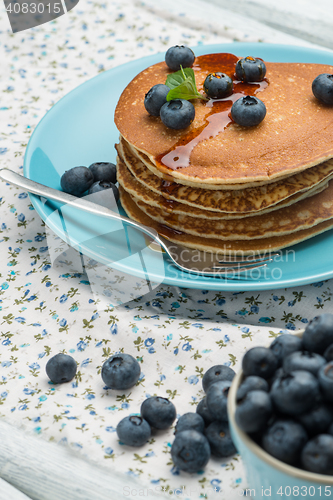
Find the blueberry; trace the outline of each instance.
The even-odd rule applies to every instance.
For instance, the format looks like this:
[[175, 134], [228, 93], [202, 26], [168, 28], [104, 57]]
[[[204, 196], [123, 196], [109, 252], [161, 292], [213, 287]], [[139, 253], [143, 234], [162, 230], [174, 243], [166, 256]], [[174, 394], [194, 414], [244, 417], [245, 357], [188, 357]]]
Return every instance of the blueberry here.
[[90, 165], [89, 168], [92, 171], [94, 179], [94, 182], [101, 181], [111, 182], [111, 183], [115, 184], [117, 180], [116, 165], [112, 163], [104, 162], [98, 162]]
[[227, 410], [227, 401], [229, 390], [231, 385], [230, 381], [221, 380], [212, 384], [208, 389], [206, 399], [208, 408], [215, 420], [221, 420], [228, 421]]
[[302, 350], [302, 339], [295, 335], [286, 333], [287, 334], [282, 334], [275, 338], [273, 342], [271, 343], [270, 348], [274, 353], [278, 360], [278, 366], [281, 366], [284, 358], [290, 354], [296, 351]]
[[231, 108], [231, 114], [232, 118], [238, 125], [246, 127], [251, 127], [260, 124], [265, 117], [266, 113], [266, 107], [264, 103], [256, 97], [252, 96], [245, 96], [235, 101]]
[[133, 356], [124, 353], [120, 353], [112, 356], [105, 361], [102, 367], [101, 374], [103, 380], [107, 387], [117, 390], [127, 389], [135, 385], [138, 380], [141, 371], [139, 363]]
[[175, 45], [177, 46], [170, 47], [167, 51], [165, 55], [165, 61], [167, 65], [172, 71], [176, 71], [180, 70], [180, 66], [184, 67], [182, 68], [191, 67], [193, 64], [195, 59], [195, 55], [191, 49], [187, 47], [182, 45], [181, 46]]
[[117, 426], [116, 430], [118, 437], [122, 443], [131, 446], [141, 446], [147, 442], [151, 435], [151, 429], [147, 421], [140, 416], [127, 416], [120, 421]]
[[151, 427], [158, 429], [166, 429], [170, 427], [173, 423], [176, 417], [176, 409], [173, 403], [169, 399], [161, 397], [155, 396], [147, 399], [142, 403], [141, 408], [141, 414], [144, 419], [149, 423]]
[[225, 380], [232, 381], [235, 375], [235, 371], [231, 368], [225, 365], [214, 365], [205, 372], [203, 376], [202, 381], [203, 390], [206, 392], [211, 384], [218, 381]]
[[251, 375], [255, 375], [261, 377], [265, 379], [269, 379], [274, 373], [278, 365], [278, 361], [274, 353], [270, 349], [265, 347], [258, 346], [252, 348], [247, 351], [243, 357], [242, 363], [242, 367], [243, 371], [245, 377]]
[[176, 436], [171, 448], [171, 456], [175, 466], [184, 471], [192, 473], [201, 471], [208, 463], [211, 453], [209, 444], [207, 439], [203, 434], [193, 430], [186, 430], [176, 434]]
[[235, 70], [237, 78], [242, 81], [247, 82], [258, 82], [263, 80], [266, 74], [266, 67], [263, 61], [249, 56], [248, 57], [240, 59], [237, 61]]
[[268, 382], [264, 379], [260, 377], [256, 376], [252, 375], [254, 376], [248, 376], [241, 384], [238, 389], [236, 394], [236, 398], [237, 402], [238, 402], [245, 397], [247, 393], [254, 390], [258, 390], [268, 392], [269, 390], [269, 386]]
[[83, 195], [90, 187], [93, 184], [94, 180], [93, 174], [89, 168], [82, 166], [78, 166], [66, 171], [62, 176], [60, 181], [62, 189], [67, 193], [71, 194], [78, 197]]
[[333, 74], [319, 74], [314, 80], [312, 84], [312, 91], [315, 97], [322, 102], [329, 105], [333, 104]]
[[298, 351], [289, 355], [284, 359], [283, 364], [283, 368], [286, 373], [297, 370], [304, 370], [308, 371], [312, 373], [316, 376], [319, 370], [322, 366], [326, 364], [326, 361], [324, 357], [318, 354], [307, 351]]
[[299, 422], [302, 424], [307, 431], [309, 435], [315, 435], [325, 433], [328, 429], [330, 425], [333, 421], [333, 413], [332, 408], [322, 403], [310, 409], [308, 412], [304, 413], [298, 417]]
[[220, 99], [231, 95], [233, 91], [233, 81], [229, 76], [224, 73], [212, 73], [207, 76], [204, 82], [203, 86], [204, 90], [209, 97], [214, 98], [218, 98]]
[[308, 371], [299, 370], [284, 375], [273, 382], [270, 392], [273, 404], [277, 410], [288, 415], [295, 416], [299, 415], [310, 410], [320, 399], [319, 383], [315, 376]]
[[205, 432], [205, 436], [207, 437], [210, 447], [212, 455], [216, 457], [227, 457], [236, 453], [237, 451], [231, 437], [228, 422], [224, 421], [215, 421], [206, 428]]
[[297, 464], [302, 450], [307, 441], [308, 437], [306, 432], [302, 425], [292, 420], [284, 419], [279, 419], [274, 422], [264, 433], [262, 437], [262, 446], [268, 453], [279, 460], [280, 460], [291, 465]]
[[144, 101], [144, 105], [146, 110], [150, 115], [155, 116], [159, 116], [161, 107], [167, 102], [166, 97], [171, 88], [163, 84], [156, 84], [146, 93]]
[[318, 376], [319, 384], [325, 399], [328, 401], [332, 402], [333, 400], [333, 361], [332, 361], [322, 366], [318, 372]]
[[305, 329], [303, 336], [303, 345], [306, 350], [322, 354], [329, 345], [333, 343], [333, 315], [327, 313], [315, 317], [308, 323]]
[[327, 362], [333, 361], [333, 343], [326, 348], [326, 349], [323, 355]]
[[209, 410], [207, 406], [207, 401], [205, 396], [198, 404], [196, 408], [196, 412], [203, 418], [206, 426], [213, 422], [215, 420], [214, 417]]
[[267, 392], [259, 390], [255, 390], [247, 393], [245, 397], [240, 401], [236, 408], [235, 419], [239, 427], [245, 432], [254, 433], [260, 431], [267, 423], [272, 415], [273, 408], [272, 407], [272, 403], [269, 395]]
[[71, 381], [74, 377], [76, 373], [77, 369], [77, 365], [75, 360], [69, 355], [59, 353], [49, 359], [46, 365], [45, 369], [48, 376], [52, 382], [57, 384]]
[[205, 424], [204, 419], [197, 413], [190, 412], [183, 414], [178, 420], [175, 429], [175, 433], [182, 432], [180, 431], [192, 429], [197, 431], [203, 433], [205, 426]]
[[304, 447], [301, 454], [301, 461], [304, 468], [309, 471], [321, 474], [326, 474], [333, 475], [333, 436], [326, 434], [320, 434], [308, 442]]
[[[96, 181], [89, 189], [88, 194], [92, 194], [96, 193], [110, 189], [112, 190], [114, 198], [115, 198], [116, 202], [119, 200], [119, 191], [117, 187], [113, 183], [106, 181]], [[111, 192], [110, 190], [110, 194], [111, 196]]]
[[175, 130], [183, 129], [187, 127], [193, 122], [195, 115], [195, 110], [193, 104], [186, 100], [182, 99], [176, 99], [165, 103], [161, 108], [160, 112], [160, 116], [163, 124], [172, 129], [177, 129]]

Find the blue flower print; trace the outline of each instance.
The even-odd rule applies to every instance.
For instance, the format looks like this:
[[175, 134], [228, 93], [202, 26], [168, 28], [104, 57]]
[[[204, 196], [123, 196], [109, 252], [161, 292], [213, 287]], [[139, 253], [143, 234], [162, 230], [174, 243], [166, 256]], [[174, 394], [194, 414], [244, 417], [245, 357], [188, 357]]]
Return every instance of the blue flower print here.
[[177, 302], [174, 302], [170, 305], [174, 308], [179, 308], [180, 306], [181, 305]]
[[112, 455], [113, 451], [114, 450], [110, 447], [109, 447], [104, 450], [105, 452], [105, 454], [110, 455]]
[[86, 394], [85, 398], [89, 400], [95, 399], [95, 395], [91, 394]]
[[118, 328], [117, 324], [113, 324], [115, 325], [111, 325], [110, 330], [112, 335], [116, 335], [118, 332]]
[[0, 395], [1, 398], [4, 399], [7, 397], [8, 393], [5, 391], [6, 392], [2, 392]]
[[145, 346], [148, 347], [152, 346], [154, 344], [155, 340], [156, 339], [151, 338], [147, 338], [144, 342]]
[[67, 324], [67, 320], [64, 318], [63, 318], [59, 321], [59, 324], [61, 327], [65, 327]]
[[40, 365], [39, 364], [35, 362], [36, 363], [33, 363], [30, 365], [29, 366], [30, 369], [34, 370], [38, 370], [40, 369]]
[[25, 220], [25, 215], [22, 213], [17, 216], [19, 217], [17, 217], [20, 222], [24, 222]]
[[254, 305], [250, 307], [250, 311], [253, 313], [258, 313], [259, 311], [259, 307]]
[[27, 198], [28, 194], [27, 196], [27, 193], [23, 192], [24, 193], [20, 193], [18, 196], [19, 199], [23, 199]]
[[68, 299], [67, 295], [65, 294], [64, 294], [59, 298], [59, 302], [61, 303], [65, 303]]
[[77, 349], [80, 351], [84, 351], [88, 344], [85, 342], [81, 340], [81, 341], [77, 343]]
[[218, 299], [216, 302], [217, 305], [220, 306], [224, 305], [226, 303], [225, 299]]
[[183, 351], [187, 351], [191, 350], [192, 346], [188, 343], [190, 342], [185, 342], [187, 343], [183, 344], [182, 349]]
[[192, 376], [188, 377], [188, 382], [191, 384], [195, 385], [197, 384], [199, 380], [197, 376], [195, 375], [190, 375]]
[[271, 321], [271, 319], [267, 317], [261, 317], [259, 320], [259, 322], [264, 323], [270, 323]]

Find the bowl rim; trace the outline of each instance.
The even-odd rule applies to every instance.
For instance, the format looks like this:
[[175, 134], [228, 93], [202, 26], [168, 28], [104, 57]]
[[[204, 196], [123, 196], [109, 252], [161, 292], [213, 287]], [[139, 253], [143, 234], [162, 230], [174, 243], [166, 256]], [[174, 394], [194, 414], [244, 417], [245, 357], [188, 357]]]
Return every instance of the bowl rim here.
[[[243, 371], [241, 368], [233, 379], [228, 395], [228, 400], [227, 404], [228, 408], [229, 423], [232, 426], [238, 437], [242, 442], [244, 446], [248, 448], [256, 457], [273, 468], [284, 474], [309, 482], [333, 486], [333, 476], [331, 475], [320, 474], [304, 470], [287, 464], [277, 459], [268, 453], [251, 439], [248, 434], [241, 430], [237, 424], [235, 419], [236, 403], [236, 396], [237, 390], [243, 378]], [[300, 330], [291, 334], [302, 337], [304, 330]]]

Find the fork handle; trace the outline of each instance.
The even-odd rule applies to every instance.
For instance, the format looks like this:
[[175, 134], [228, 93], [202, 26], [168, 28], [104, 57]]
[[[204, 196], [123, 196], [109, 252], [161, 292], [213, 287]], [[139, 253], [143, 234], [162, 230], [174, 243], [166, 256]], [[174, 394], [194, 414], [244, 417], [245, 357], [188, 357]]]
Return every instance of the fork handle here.
[[140, 230], [159, 242], [160, 245], [163, 245], [155, 230], [112, 211], [110, 209], [92, 202], [84, 198], [79, 198], [62, 191], [46, 186], [23, 176], [9, 169], [4, 168], [0, 170], [0, 178], [9, 183], [22, 188], [30, 193], [57, 201], [61, 202], [65, 204], [69, 204], [73, 207], [86, 211], [93, 214], [98, 215], [116, 220], [121, 220], [123, 223]]

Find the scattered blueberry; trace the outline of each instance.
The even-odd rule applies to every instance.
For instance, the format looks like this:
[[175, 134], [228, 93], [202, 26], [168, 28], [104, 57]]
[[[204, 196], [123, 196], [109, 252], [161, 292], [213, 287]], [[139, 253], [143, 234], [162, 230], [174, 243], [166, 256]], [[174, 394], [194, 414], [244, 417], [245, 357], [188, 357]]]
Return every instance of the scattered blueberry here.
[[235, 419], [238, 425], [244, 432], [253, 433], [257, 432], [264, 428], [272, 415], [273, 409], [271, 399], [267, 392], [259, 390], [255, 390], [247, 393], [245, 397], [241, 399], [236, 409], [235, 415]]
[[283, 419], [279, 419], [272, 424], [264, 433], [262, 439], [262, 446], [269, 454], [282, 461], [291, 465], [297, 464], [302, 450], [307, 441], [308, 437], [306, 432], [302, 425], [292, 420]]
[[166, 429], [170, 427], [173, 423], [176, 418], [176, 409], [173, 403], [169, 399], [161, 397], [155, 396], [147, 399], [142, 403], [141, 408], [141, 414], [144, 419], [148, 422], [151, 427], [158, 429]]
[[[88, 194], [92, 194], [96, 193], [110, 189], [112, 190], [114, 198], [115, 198], [116, 202], [119, 200], [119, 192], [117, 186], [114, 184], [110, 182], [106, 181], [96, 181], [89, 189]], [[111, 196], [111, 191], [110, 194]]]
[[299, 370], [284, 375], [273, 382], [270, 393], [271, 395], [272, 401], [277, 410], [288, 415], [299, 415], [311, 409], [318, 400], [320, 392], [318, 380], [313, 374], [308, 371], [304, 371]]
[[253, 375], [254, 376], [250, 376], [246, 377], [244, 381], [242, 382], [237, 391], [236, 398], [237, 402], [238, 402], [244, 398], [248, 392], [256, 390], [268, 392], [269, 390], [269, 386], [268, 382], [264, 379], [260, 377]]
[[118, 437], [122, 443], [131, 446], [141, 446], [147, 442], [151, 435], [151, 429], [147, 421], [140, 416], [127, 416], [122, 419], [118, 424], [116, 430]]
[[92, 171], [88, 168], [83, 166], [78, 166], [64, 172], [60, 180], [61, 186], [64, 192], [71, 194], [78, 197], [83, 195], [90, 187], [93, 183], [94, 179]]
[[115, 184], [117, 180], [116, 167], [116, 165], [112, 163], [104, 162], [97, 162], [90, 165], [89, 168], [92, 171], [94, 179], [94, 182], [101, 181], [111, 182], [111, 183]]
[[240, 59], [237, 61], [235, 70], [237, 78], [242, 81], [247, 82], [258, 82], [263, 80], [266, 74], [266, 67], [264, 63], [261, 59], [257, 59], [249, 56], [248, 57]]
[[231, 114], [232, 118], [238, 125], [246, 127], [250, 127], [258, 125], [262, 122], [266, 115], [266, 107], [264, 103], [256, 97], [252, 96], [246, 96], [241, 98], [234, 102], [231, 108]]
[[195, 55], [191, 49], [187, 47], [182, 45], [181, 46], [175, 45], [177, 46], [170, 47], [167, 51], [165, 55], [165, 61], [168, 67], [173, 71], [177, 71], [181, 69], [180, 66], [184, 67], [182, 68], [191, 67], [193, 64], [195, 59]]
[[204, 90], [209, 97], [221, 99], [231, 95], [233, 91], [233, 81], [229, 76], [224, 73], [218, 73], [213, 73], [208, 75], [205, 80], [203, 86]]
[[127, 389], [135, 385], [139, 378], [141, 370], [138, 361], [131, 355], [123, 353], [119, 353], [112, 356], [105, 361], [102, 367], [101, 375], [103, 380], [107, 387], [117, 390], [122, 390]]
[[251, 375], [255, 375], [267, 379], [271, 377], [274, 373], [278, 365], [278, 361], [274, 353], [270, 349], [265, 347], [258, 346], [250, 349], [246, 352], [243, 358], [242, 363], [242, 367], [245, 377]]
[[318, 316], [314, 317], [307, 325], [304, 332], [303, 337], [303, 343], [304, 349], [321, 354], [325, 351], [328, 346], [333, 343], [333, 315], [328, 313]]
[[216, 457], [227, 457], [236, 453], [237, 451], [231, 437], [228, 422], [224, 421], [215, 421], [209, 425], [205, 431], [205, 436], [207, 437], [210, 447], [212, 455]]
[[227, 400], [231, 382], [226, 380], [221, 380], [214, 383], [208, 389], [206, 398], [207, 406], [210, 412], [213, 416], [215, 420], [228, 420], [227, 413]]
[[284, 359], [283, 364], [283, 368], [286, 373], [297, 370], [306, 370], [316, 375], [321, 367], [326, 364], [325, 358], [317, 353], [306, 351], [298, 351], [289, 355]]
[[48, 376], [53, 383], [57, 384], [71, 381], [74, 377], [76, 373], [77, 369], [77, 365], [75, 361], [72, 356], [62, 353], [58, 353], [49, 359], [46, 365], [45, 369]]
[[333, 475], [333, 436], [328, 434], [320, 434], [309, 441], [304, 447], [301, 454], [301, 459], [303, 467], [307, 470], [316, 473]]
[[146, 93], [144, 101], [144, 105], [146, 110], [150, 115], [155, 116], [160, 116], [160, 110], [163, 104], [167, 103], [166, 97], [171, 88], [163, 84], [156, 84]]
[[207, 401], [205, 396], [198, 404], [196, 408], [196, 412], [203, 418], [206, 426], [207, 426], [215, 420], [214, 417], [209, 410], [207, 406]]
[[175, 429], [175, 433], [182, 432], [180, 431], [192, 429], [197, 431], [203, 433], [205, 426], [205, 424], [204, 419], [197, 413], [190, 412], [183, 414], [178, 420]]
[[312, 84], [312, 91], [315, 97], [319, 100], [325, 104], [332, 105], [333, 103], [333, 74], [319, 74], [314, 80]]
[[215, 365], [210, 368], [203, 374], [202, 383], [203, 389], [206, 393], [211, 384], [221, 380], [225, 380], [232, 381], [235, 375], [235, 371], [231, 368], [225, 365]]
[[278, 365], [281, 366], [284, 359], [290, 354], [294, 352], [302, 349], [302, 339], [296, 335], [285, 333], [287, 334], [282, 334], [275, 338], [270, 347], [270, 348], [274, 353], [278, 360]]
[[207, 439], [203, 434], [193, 430], [186, 430], [181, 432], [177, 433], [171, 448], [171, 456], [175, 466], [184, 471], [191, 473], [198, 472], [204, 468], [208, 462], [211, 454], [209, 443]]
[[193, 104], [187, 100], [181, 99], [176, 99], [165, 103], [161, 108], [160, 112], [160, 116], [163, 123], [168, 127], [172, 129], [183, 129], [189, 126], [193, 122], [195, 115], [195, 110]]

